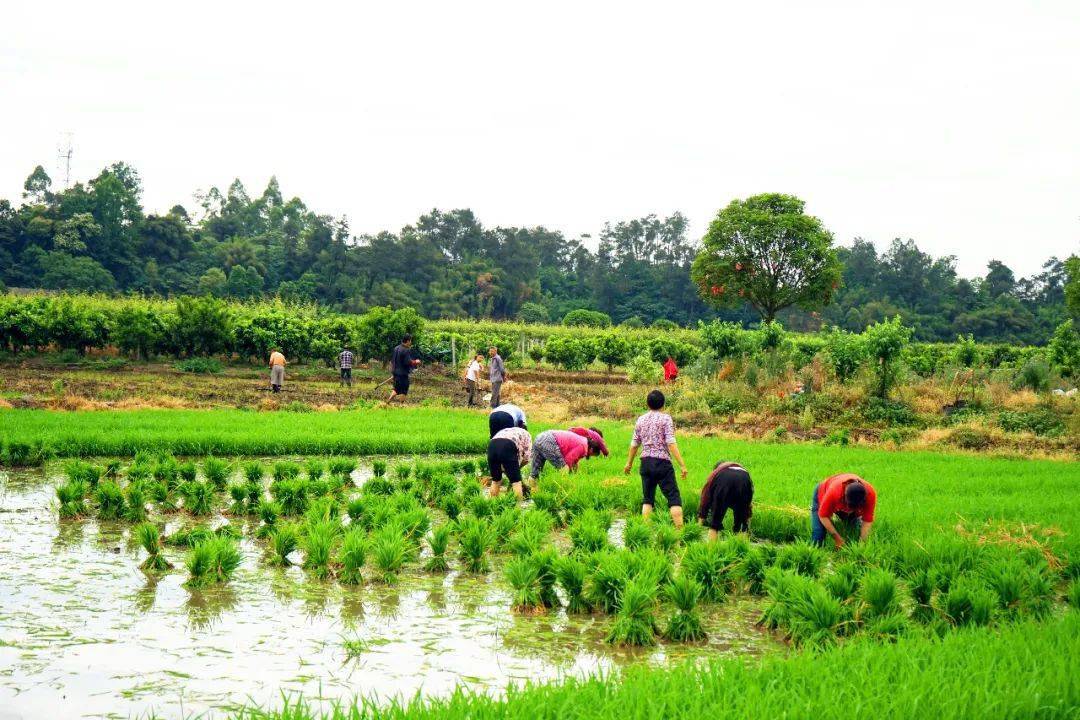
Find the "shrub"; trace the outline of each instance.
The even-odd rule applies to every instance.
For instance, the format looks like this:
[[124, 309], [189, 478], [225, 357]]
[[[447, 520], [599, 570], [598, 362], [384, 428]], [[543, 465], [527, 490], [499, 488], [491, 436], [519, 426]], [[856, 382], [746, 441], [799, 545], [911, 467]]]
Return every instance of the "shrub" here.
[[847, 446], [850, 441], [848, 429], [838, 428], [830, 431], [823, 440], [823, 444], [827, 446]]
[[1026, 361], [1022, 366], [1017, 374], [1014, 383], [1019, 389], [1029, 389], [1036, 392], [1042, 392], [1049, 389], [1051, 372], [1048, 362], [1042, 356], [1035, 356]]
[[625, 365], [631, 354], [631, 344], [622, 334], [611, 332], [598, 336], [595, 342], [596, 356], [599, 361], [607, 365], [609, 371], [615, 366]]
[[663, 370], [660, 364], [653, 361], [647, 354], [639, 354], [630, 361], [627, 366], [627, 377], [630, 382], [645, 384], [659, 382], [663, 377]]
[[654, 613], [656, 605], [656, 586], [644, 578], [635, 578], [627, 583], [621, 599], [621, 603], [614, 623], [607, 637], [607, 642], [618, 645], [639, 646], [650, 646], [655, 644], [656, 622]]
[[581, 326], [601, 328], [611, 327], [612, 323], [610, 316], [604, 313], [596, 311], [584, 309], [579, 309], [568, 312], [563, 318], [561, 323], [565, 326]]
[[535, 324], [546, 323], [550, 321], [550, 315], [547, 307], [541, 304], [533, 302], [523, 302], [518, 311], [518, 318], [521, 322]]
[[903, 403], [880, 398], [872, 397], [867, 402], [862, 412], [865, 418], [872, 422], [882, 423], [891, 426], [906, 426], [919, 424], [918, 418], [911, 408]]
[[845, 383], [855, 375], [866, 358], [867, 350], [865, 342], [861, 336], [841, 330], [833, 327], [825, 336], [825, 353], [836, 379], [841, 383]]
[[223, 366], [221, 362], [213, 358], [197, 357], [192, 357], [180, 360], [174, 363], [174, 368], [182, 372], [197, 374], [216, 374], [222, 372]]
[[904, 348], [910, 340], [914, 330], [902, 324], [899, 315], [890, 320], [885, 320], [867, 327], [863, 335], [869, 357], [873, 360], [874, 371], [877, 379], [875, 391], [878, 397], [885, 398], [897, 379], [899, 371], [898, 361]]
[[706, 636], [697, 607], [698, 601], [702, 594], [702, 590], [699, 584], [687, 575], [683, 574], [674, 578], [665, 589], [665, 596], [676, 607], [676, 611], [669, 620], [665, 634], [669, 639], [680, 642], [702, 641]]
[[990, 446], [991, 442], [991, 437], [986, 431], [975, 428], [966, 428], [962, 427], [952, 431], [948, 437], [948, 442], [963, 449], [976, 450], [983, 450]]
[[1005, 411], [998, 414], [998, 424], [1001, 429], [1010, 432], [1017, 432], [1026, 431], [1041, 436], [1058, 436], [1065, 430], [1065, 424], [1055, 413], [1047, 409], [1040, 409], [1029, 412], [1023, 412]]
[[703, 341], [707, 348], [712, 351], [716, 358], [725, 359], [737, 357], [743, 354], [746, 349], [746, 333], [738, 323], [715, 320], [707, 324], [699, 321], [699, 331]]
[[1049, 359], [1059, 369], [1064, 377], [1073, 377], [1080, 374], [1080, 334], [1076, 329], [1072, 319], [1068, 319], [1056, 327], [1048, 345]]

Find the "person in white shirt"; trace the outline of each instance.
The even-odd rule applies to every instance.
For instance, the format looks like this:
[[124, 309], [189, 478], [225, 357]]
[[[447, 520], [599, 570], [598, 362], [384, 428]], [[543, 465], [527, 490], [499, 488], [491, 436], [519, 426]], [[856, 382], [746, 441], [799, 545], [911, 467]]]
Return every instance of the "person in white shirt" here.
[[483, 355], [478, 352], [468, 365], [465, 377], [466, 388], [468, 395], [468, 405], [474, 407], [475, 403], [480, 374], [483, 369]]
[[494, 408], [489, 415], [489, 437], [494, 437], [500, 430], [513, 427], [527, 429], [527, 419], [523, 410], [519, 407], [511, 403], [505, 403]]

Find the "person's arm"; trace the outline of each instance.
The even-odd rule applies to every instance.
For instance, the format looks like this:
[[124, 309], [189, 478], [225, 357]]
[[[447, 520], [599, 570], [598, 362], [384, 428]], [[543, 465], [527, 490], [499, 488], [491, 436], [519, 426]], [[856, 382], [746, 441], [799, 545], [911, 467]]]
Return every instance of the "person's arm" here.
[[624, 468], [624, 474], [629, 474], [632, 469], [634, 461], [638, 451], [638, 446], [633, 444], [632, 444], [629, 449], [628, 459]]
[[872, 527], [873, 523], [872, 521], [863, 521], [861, 525], [860, 536], [860, 541], [865, 541], [869, 535]]
[[830, 536], [832, 536], [836, 548], [838, 549], [844, 545], [844, 541], [832, 521], [831, 517], [827, 516], [823, 516], [819, 514], [819, 519], [822, 525]]
[[677, 444], [673, 442], [667, 445], [668, 450], [672, 457], [676, 458], [681, 470], [681, 479], [686, 479], [688, 474], [687, 468]]

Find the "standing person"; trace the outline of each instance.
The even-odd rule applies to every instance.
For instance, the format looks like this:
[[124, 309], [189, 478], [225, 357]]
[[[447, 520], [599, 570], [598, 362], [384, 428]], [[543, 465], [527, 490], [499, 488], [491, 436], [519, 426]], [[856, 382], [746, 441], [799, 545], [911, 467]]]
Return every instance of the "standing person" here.
[[273, 347], [269, 358], [270, 382], [271, 388], [273, 393], [279, 393], [282, 389], [284, 377], [284, 372], [286, 361], [284, 356], [277, 347]]
[[749, 521], [752, 514], [753, 484], [749, 474], [740, 464], [732, 462], [720, 462], [714, 467], [701, 492], [698, 513], [699, 521], [710, 526], [709, 541], [716, 540], [722, 528], [724, 517], [730, 507], [733, 514], [733, 532], [749, 532]]
[[661, 412], [666, 400], [661, 390], [652, 390], [647, 397], [648, 411], [637, 419], [624, 473], [629, 474], [640, 448], [641, 461], [640, 468], [643, 495], [642, 516], [648, 516], [654, 508], [656, 487], [660, 487], [669, 505], [669, 511], [677, 528], [683, 525], [682, 502], [671, 459], [675, 458], [680, 466], [682, 479], [687, 478], [687, 468], [676, 443], [674, 422], [670, 415]]
[[386, 403], [390, 403], [398, 396], [406, 397], [408, 393], [410, 384], [409, 374], [420, 364], [419, 360], [414, 358], [414, 353], [412, 349], [413, 339], [411, 334], [405, 334], [402, 341], [393, 351], [391, 359], [391, 369], [393, 380], [393, 390]]
[[465, 376], [465, 382], [468, 395], [468, 404], [471, 408], [475, 403], [480, 373], [482, 372], [483, 366], [482, 361], [483, 355], [478, 352], [468, 365]]
[[530, 460], [532, 449], [532, 440], [528, 430], [516, 427], [501, 429], [488, 443], [488, 466], [491, 479], [489, 497], [497, 497], [501, 491], [502, 480], [504, 473], [512, 489], [519, 499], [524, 499], [521, 470]]
[[340, 373], [340, 379], [339, 384], [342, 385], [352, 386], [352, 370], [354, 359], [354, 354], [350, 351], [346, 345], [338, 356], [338, 362]]
[[674, 382], [678, 376], [678, 368], [673, 358], [669, 356], [663, 365], [664, 377], [665, 382], [668, 383]]
[[494, 437], [500, 430], [515, 427], [527, 429], [527, 419], [523, 410], [519, 407], [511, 403], [504, 403], [493, 409], [489, 415], [489, 437]]
[[489, 379], [491, 386], [491, 394], [490, 407], [495, 410], [500, 404], [500, 393], [502, 384], [508, 377], [502, 357], [499, 355], [497, 347], [491, 346], [488, 353], [490, 358], [489, 369]]
[[594, 440], [569, 431], [550, 430], [539, 433], [533, 444], [530, 476], [534, 481], [538, 479], [545, 464], [549, 462], [558, 469], [567, 468], [569, 472], [575, 472], [580, 459], [603, 454], [600, 445]]
[[816, 546], [824, 543], [826, 533], [832, 536], [836, 548], [842, 547], [844, 542], [833, 521], [833, 515], [847, 524], [859, 528], [859, 541], [865, 541], [869, 534], [873, 523], [876, 504], [876, 492], [870, 484], [857, 475], [850, 473], [841, 473], [829, 477], [815, 487], [810, 509], [812, 534], [812, 541]]

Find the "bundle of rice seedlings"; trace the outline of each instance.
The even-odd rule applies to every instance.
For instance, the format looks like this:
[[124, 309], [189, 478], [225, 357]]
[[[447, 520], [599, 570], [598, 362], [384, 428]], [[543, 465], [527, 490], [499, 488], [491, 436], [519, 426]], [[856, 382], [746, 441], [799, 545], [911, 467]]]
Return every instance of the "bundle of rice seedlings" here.
[[310, 501], [305, 513], [305, 519], [309, 522], [327, 521], [332, 520], [337, 522], [340, 518], [340, 508], [334, 498], [330, 497], [320, 497]]
[[667, 555], [658, 550], [646, 547], [632, 552], [628, 551], [625, 555], [628, 569], [632, 577], [645, 577], [658, 586], [663, 586], [671, 580], [674, 570], [671, 560]]
[[291, 461], [277, 461], [272, 468], [272, 477], [275, 482], [291, 480], [298, 478], [301, 470], [300, 465]]
[[373, 476], [377, 478], [382, 478], [386, 476], [387, 470], [387, 461], [380, 459], [375, 459], [372, 464], [372, 468]]
[[467, 459], [462, 461], [460, 465], [460, 471], [467, 475], [475, 475], [477, 468], [477, 464], [475, 460]]
[[263, 498], [263, 486], [261, 481], [255, 481], [247, 479], [244, 484], [247, 512], [253, 512]]
[[736, 576], [744, 583], [747, 592], [756, 595], [762, 594], [764, 590], [765, 573], [769, 566], [769, 557], [763, 548], [755, 546], [741, 559], [735, 571]]
[[206, 516], [212, 512], [214, 501], [214, 489], [209, 483], [194, 481], [187, 481], [180, 486], [179, 493], [183, 497], [185, 509], [195, 516]]
[[394, 472], [396, 479], [400, 482], [407, 480], [410, 476], [412, 472], [411, 466], [404, 464], [400, 464], [394, 467]]
[[525, 557], [529, 556], [540, 549], [546, 537], [536, 528], [524, 524], [511, 535], [508, 542], [508, 546], [512, 554], [519, 557]]
[[778, 629], [786, 627], [790, 624], [792, 616], [791, 608], [796, 599], [810, 583], [809, 579], [790, 571], [783, 570], [774, 566], [766, 571], [764, 584], [766, 595], [769, 601], [764, 610], [760, 623], [764, 626], [771, 629]]
[[895, 576], [886, 570], [880, 569], [870, 569], [863, 575], [860, 588], [861, 607], [858, 617], [864, 622], [901, 613], [901, 606], [899, 592]]
[[425, 566], [425, 569], [430, 572], [445, 572], [449, 567], [446, 555], [452, 532], [451, 528], [449, 524], [443, 524], [433, 529], [429, 538], [429, 546], [432, 553]]
[[706, 530], [705, 526], [699, 523], [691, 521], [684, 524], [678, 532], [679, 542], [684, 546], [689, 546], [700, 543], [704, 540], [706, 534]]
[[555, 588], [557, 577], [555, 570], [555, 564], [558, 558], [558, 554], [553, 548], [549, 547], [534, 552], [528, 559], [536, 566], [541, 602], [545, 607], [557, 607], [560, 603]]
[[297, 549], [299, 542], [299, 533], [294, 525], [283, 523], [278, 523], [269, 535], [273, 563], [282, 566], [290, 565], [289, 555]]
[[513, 588], [513, 609], [520, 612], [532, 613], [543, 610], [545, 605], [541, 602], [539, 580], [538, 581], [539, 569], [528, 557], [515, 557], [506, 564], [505, 571], [506, 578]]
[[430, 483], [434, 476], [436, 471], [436, 467], [430, 463], [421, 462], [417, 462], [414, 467], [414, 477], [422, 484]]
[[0, 441], [0, 466], [11, 467], [40, 467], [49, 459], [55, 456], [53, 448], [42, 440], [38, 439], [32, 442], [10, 441]]
[[969, 577], [963, 577], [952, 582], [948, 590], [941, 598], [941, 612], [954, 626], [984, 626], [991, 623], [997, 600], [995, 594]]
[[143, 483], [152, 479], [152, 475], [150, 467], [145, 465], [132, 464], [128, 468], [125, 474], [128, 481], [134, 483]]
[[324, 461], [318, 458], [308, 458], [304, 465], [308, 480], [312, 481], [319, 480], [326, 473], [327, 465]]
[[431, 526], [431, 514], [426, 508], [418, 507], [402, 513], [398, 516], [398, 521], [406, 537], [412, 545], [418, 549], [421, 538], [427, 533]]
[[805, 510], [799, 510], [784, 508], [759, 507], [755, 505], [751, 532], [754, 537], [777, 543], [792, 543], [806, 535], [806, 519]]
[[123, 517], [125, 509], [124, 497], [121, 488], [114, 480], [100, 481], [94, 494], [97, 505], [97, 516], [104, 520], [115, 520]]
[[73, 481], [80, 481], [92, 490], [96, 488], [103, 475], [103, 470], [99, 467], [81, 460], [72, 460], [65, 464], [65, 474], [68, 480]]
[[908, 577], [907, 586], [913, 602], [913, 617], [921, 622], [927, 622], [934, 616], [933, 597], [938, 584], [936, 574], [932, 569], [927, 567], [917, 571]]
[[243, 537], [242, 531], [236, 526], [229, 523], [225, 523], [213, 530], [213, 534], [219, 537], [224, 537], [238, 540]]
[[384, 477], [372, 477], [365, 482], [360, 491], [365, 494], [390, 496], [397, 489], [392, 481]]
[[146, 484], [147, 491], [151, 500], [160, 512], [172, 512], [177, 510], [177, 500], [171, 493], [166, 482], [151, 481]]
[[265, 476], [265, 468], [259, 461], [249, 461], [243, 465], [242, 471], [246, 481], [250, 483], [258, 483], [260, 487]]
[[362, 519], [367, 511], [369, 499], [362, 495], [358, 495], [349, 499], [346, 505], [346, 512], [352, 524], [362, 524]]
[[247, 485], [234, 483], [229, 486], [229, 494], [233, 501], [229, 509], [230, 514], [236, 516], [243, 516], [247, 511]]
[[619, 608], [624, 590], [631, 578], [624, 554], [612, 551], [603, 551], [592, 555], [592, 568], [587, 581], [586, 596], [590, 604], [608, 614], [614, 614]]
[[535, 509], [545, 512], [551, 516], [557, 526], [561, 527], [565, 525], [567, 520], [559, 494], [556, 491], [541, 487], [532, 492], [531, 497]]
[[818, 577], [825, 563], [826, 555], [823, 549], [803, 540], [783, 547], [777, 552], [776, 565], [782, 569], [792, 570], [798, 574], [812, 578]]
[[475, 479], [470, 479], [466, 478], [461, 484], [460, 489], [460, 494], [463, 505], [468, 504], [473, 497], [482, 494], [483, 489], [480, 483]]
[[845, 633], [850, 619], [849, 614], [841, 603], [821, 585], [810, 580], [799, 589], [790, 605], [791, 616], [788, 628], [791, 639], [798, 645], [820, 647], [835, 643], [839, 636]]
[[307, 483], [299, 479], [287, 479], [273, 482], [271, 486], [271, 493], [282, 508], [282, 513], [287, 516], [298, 516], [303, 514], [308, 506]]
[[264, 500], [257, 505], [256, 512], [262, 524], [259, 527], [256, 532], [257, 537], [263, 538], [269, 536], [275, 528], [281, 514], [280, 507], [276, 502]]
[[606, 639], [609, 643], [627, 646], [650, 646], [656, 643], [655, 637], [657, 630], [655, 615], [657, 587], [644, 578], [635, 578], [626, 584], [616, 618]]
[[59, 509], [59, 517], [66, 519], [78, 518], [86, 513], [85, 497], [88, 487], [86, 483], [81, 480], [70, 479], [57, 486], [56, 491], [57, 498], [60, 504]]
[[486, 495], [479, 494], [469, 497], [466, 501], [466, 505], [475, 517], [480, 518], [485, 518], [490, 517], [493, 513], [493, 503]]
[[210, 456], [203, 461], [203, 473], [209, 483], [214, 487], [216, 491], [225, 491], [231, 471], [229, 463], [223, 460]]
[[907, 617], [900, 611], [881, 616], [875, 617], [863, 626], [862, 633], [881, 641], [895, 640], [908, 634], [912, 628], [911, 624]]
[[329, 573], [329, 564], [331, 559], [334, 543], [341, 528], [337, 521], [325, 520], [309, 521], [305, 529], [303, 541], [303, 548], [305, 554], [303, 567], [316, 577], [321, 579], [326, 577]]
[[591, 607], [584, 594], [585, 584], [588, 577], [588, 568], [578, 557], [570, 555], [556, 558], [553, 567], [558, 584], [562, 587], [567, 597], [567, 612], [572, 614], [577, 613], [586, 613], [591, 611]]
[[447, 495], [440, 500], [438, 506], [447, 516], [451, 521], [457, 520], [462, 510], [462, 504], [460, 498], [456, 495]]
[[114, 479], [118, 478], [120, 474], [120, 470], [122, 466], [121, 462], [118, 460], [109, 460], [106, 464], [103, 470], [103, 477]]
[[140, 484], [136, 483], [131, 483], [125, 489], [125, 503], [124, 518], [131, 522], [142, 522], [147, 519], [146, 500], [146, 496]]
[[181, 482], [195, 482], [197, 475], [197, 468], [194, 462], [190, 460], [188, 460], [178, 466], [178, 472]]
[[396, 583], [398, 578], [397, 574], [404, 565], [407, 559], [409, 551], [408, 544], [399, 527], [390, 523], [375, 534], [372, 549], [373, 560], [376, 566], [380, 571], [380, 579], [383, 583], [390, 584]]
[[1033, 569], [1028, 569], [1026, 577], [1026, 597], [1023, 605], [1027, 613], [1039, 618], [1049, 615], [1053, 610], [1056, 602], [1055, 591], [1055, 581], [1050, 577], [1048, 569], [1041, 571]]
[[487, 573], [490, 568], [488, 554], [494, 542], [494, 533], [486, 522], [478, 518], [459, 521], [459, 554], [465, 569], [469, 572], [476, 573]]
[[361, 527], [349, 527], [343, 535], [338, 559], [341, 569], [338, 578], [342, 584], [359, 584], [362, 580], [361, 572], [365, 564], [368, 547], [368, 538]]
[[679, 532], [672, 524], [661, 522], [653, 523], [653, 545], [664, 553], [669, 554], [674, 550], [678, 543], [679, 537]]
[[227, 582], [242, 562], [242, 557], [237, 542], [231, 538], [215, 536], [194, 546], [188, 555], [185, 564], [190, 576], [185, 585], [190, 588], [195, 588]]
[[648, 545], [651, 539], [651, 532], [649, 527], [645, 520], [639, 515], [633, 515], [627, 518], [623, 530], [622, 537], [624, 546], [629, 550], [636, 550], [644, 547]]
[[1030, 569], [1026, 564], [1016, 558], [1008, 558], [994, 562], [990, 562], [983, 569], [981, 575], [986, 584], [997, 596], [997, 605], [999, 612], [1008, 618], [1015, 618], [1020, 611], [1022, 606], [1028, 598], [1028, 585]]
[[598, 516], [592, 513], [583, 513], [575, 518], [569, 525], [568, 532], [574, 551], [586, 554], [600, 551], [607, 547], [608, 543], [607, 530]]
[[681, 562], [681, 571], [699, 584], [702, 590], [702, 598], [707, 601], [714, 602], [722, 601], [726, 595], [729, 583], [728, 574], [735, 568], [726, 564], [725, 559], [717, 543], [695, 543], [687, 547]]
[[159, 529], [155, 524], [144, 522], [135, 527], [133, 533], [139, 543], [147, 553], [147, 557], [140, 566], [143, 570], [152, 571], [163, 571], [171, 568], [171, 564], [165, 559], [163, 552], [163, 545]]
[[179, 469], [179, 464], [175, 457], [167, 454], [162, 454], [158, 456], [152, 469], [152, 476], [156, 481], [166, 483], [170, 489], [175, 489], [179, 483], [180, 478]]
[[[506, 543], [510, 535], [518, 526], [520, 519], [520, 513], [514, 508], [510, 508], [504, 510], [491, 518], [490, 522], [490, 526], [494, 536], [494, 541], [499, 547], [503, 547]], [[508, 495], [505, 497], [512, 497]]]
[[702, 593], [702, 589], [698, 583], [686, 574], [679, 574], [666, 585], [664, 595], [675, 606], [676, 611], [669, 620], [665, 634], [669, 639], [679, 642], [693, 642], [703, 640], [706, 636], [702, 623], [700, 613], [697, 609], [697, 605]]
[[430, 503], [438, 505], [445, 497], [455, 494], [457, 490], [457, 482], [452, 475], [440, 475], [435, 477], [430, 486], [427, 498]]
[[846, 602], [855, 595], [859, 587], [860, 570], [857, 566], [849, 562], [845, 562], [835, 566], [833, 572], [824, 577], [822, 581], [827, 590], [837, 599], [842, 602]]

